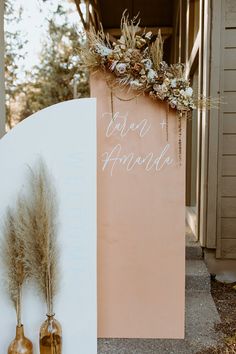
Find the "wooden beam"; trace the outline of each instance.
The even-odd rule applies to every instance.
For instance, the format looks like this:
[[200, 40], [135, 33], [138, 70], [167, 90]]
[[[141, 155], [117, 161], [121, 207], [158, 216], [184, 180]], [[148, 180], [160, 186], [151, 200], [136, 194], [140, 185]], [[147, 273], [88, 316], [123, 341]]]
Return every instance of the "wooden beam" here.
[[190, 0], [187, 0], [186, 15], [186, 43], [185, 60], [186, 65], [187, 67], [187, 63], [189, 58], [189, 29], [190, 25], [189, 21], [190, 17]]
[[87, 27], [86, 20], [85, 20], [82, 12], [80, 6], [81, 1], [79, 0], [74, 0], [79, 14], [83, 25], [85, 30], [87, 29]]
[[86, 21], [87, 29], [88, 29], [90, 22], [90, 14], [89, 7], [90, 9], [90, 4], [89, 0], [85, 0], [86, 8]]
[[181, 55], [182, 35], [183, 37], [182, 30], [183, 30], [182, 25], [182, 14], [183, 4], [182, 0], [180, 0], [179, 5], [179, 39], [178, 48], [179, 46], [178, 55], [178, 61], [180, 64], [182, 60]]
[[179, 0], [175, 0], [177, 1], [174, 1], [173, 18], [173, 30], [171, 44], [171, 62], [174, 63], [177, 61], [177, 51], [178, 37], [179, 21], [179, 17], [180, 5]]
[[[86, 12], [85, 17], [83, 14], [80, 7], [81, 1], [82, 0], [74, 0], [75, 3], [84, 28], [86, 30], [88, 30], [91, 24], [94, 28], [98, 29], [100, 26], [101, 19], [99, 5], [96, 0], [85, 0], [83, 3], [85, 4], [86, 8]], [[92, 12], [91, 10], [92, 8]]]
[[188, 78], [190, 74], [194, 69], [195, 64], [198, 58], [197, 57], [199, 52], [201, 41], [201, 34], [199, 30], [198, 33], [194, 42], [190, 56], [186, 63], [186, 75]]
[[92, 24], [93, 27], [96, 28], [96, 23], [93, 11], [91, 13], [89, 10], [89, 23]]
[[[201, 165], [200, 188], [200, 193], [199, 198], [200, 202], [200, 210], [199, 214], [200, 224], [199, 229], [200, 241], [203, 246], [210, 248], [214, 248], [216, 244], [216, 234], [208, 235], [207, 230], [207, 226], [209, 222], [207, 205], [208, 201], [208, 176], [208, 165], [209, 131], [209, 124], [210, 112], [205, 108], [202, 112], [201, 122], [202, 124], [201, 151]], [[210, 40], [210, 27], [211, 23], [210, 19], [211, 17], [210, 0], [205, 0], [202, 4], [202, 10], [203, 16], [200, 12], [200, 21], [202, 20], [202, 46], [202, 93], [204, 97], [209, 97], [209, 86], [210, 68], [209, 64], [210, 60], [210, 49], [211, 45]]]

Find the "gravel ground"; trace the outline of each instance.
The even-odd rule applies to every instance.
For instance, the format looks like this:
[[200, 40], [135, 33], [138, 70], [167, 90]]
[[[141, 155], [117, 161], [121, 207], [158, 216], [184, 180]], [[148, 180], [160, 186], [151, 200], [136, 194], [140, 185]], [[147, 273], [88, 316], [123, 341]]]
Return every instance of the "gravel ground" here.
[[211, 292], [222, 321], [220, 324], [216, 325], [216, 330], [223, 333], [223, 339], [221, 344], [217, 347], [212, 347], [199, 352], [196, 354], [236, 354], [236, 283], [230, 284], [223, 284], [212, 279], [211, 284]]

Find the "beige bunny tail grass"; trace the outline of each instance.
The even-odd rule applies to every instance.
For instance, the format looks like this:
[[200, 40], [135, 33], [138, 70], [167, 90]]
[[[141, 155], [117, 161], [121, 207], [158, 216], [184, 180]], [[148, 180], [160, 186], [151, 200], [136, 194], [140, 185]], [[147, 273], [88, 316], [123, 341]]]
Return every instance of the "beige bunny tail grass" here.
[[21, 323], [21, 292], [22, 286], [28, 274], [25, 268], [24, 263], [24, 252], [23, 241], [21, 237], [22, 235], [17, 232], [18, 228], [17, 224], [18, 216], [19, 209], [14, 210], [9, 207], [6, 213], [4, 222], [3, 227], [3, 239], [1, 247], [1, 251], [2, 261], [6, 276], [5, 281], [6, 287], [10, 298], [16, 310], [17, 316], [17, 321], [19, 326]]
[[57, 197], [53, 182], [46, 165], [42, 159], [40, 159], [37, 164], [36, 168], [30, 170], [30, 187], [28, 213], [28, 220], [29, 230], [28, 241], [25, 245], [26, 261], [26, 265], [27, 269], [30, 269], [31, 275], [35, 280], [38, 286], [40, 292], [47, 304], [48, 312], [52, 314], [53, 308], [53, 300], [58, 288], [58, 256], [57, 233]]

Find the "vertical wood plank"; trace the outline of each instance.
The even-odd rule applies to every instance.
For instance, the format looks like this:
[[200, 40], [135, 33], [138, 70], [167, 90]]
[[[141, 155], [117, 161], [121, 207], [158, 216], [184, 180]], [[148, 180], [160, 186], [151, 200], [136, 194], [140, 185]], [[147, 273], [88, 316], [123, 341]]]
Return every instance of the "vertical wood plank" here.
[[222, 241], [222, 257], [226, 259], [235, 259], [236, 257], [236, 239], [225, 239], [223, 240]]
[[222, 238], [225, 239], [236, 239], [236, 231], [235, 233], [236, 227], [236, 218], [222, 218]]
[[235, 28], [233, 29], [230, 28], [225, 30], [224, 43], [225, 48], [235, 48], [236, 46], [236, 30]]
[[185, 60], [186, 65], [189, 59], [189, 30], [190, 22], [189, 24], [190, 10], [190, 0], [187, 0], [186, 17], [186, 43]]
[[[218, 146], [219, 124], [219, 111], [215, 109], [209, 112], [208, 128], [209, 132], [208, 145], [208, 162], [207, 197], [207, 218], [206, 241], [206, 246], [210, 248], [216, 248], [216, 238], [217, 230], [216, 226], [217, 222], [217, 194], [218, 172]], [[221, 43], [219, 43], [219, 34], [221, 30], [221, 0], [217, 1], [217, 3], [211, 0], [211, 40], [210, 63], [209, 91], [211, 97], [219, 97], [220, 89], [220, 61]]]
[[236, 133], [236, 113], [231, 113], [227, 114], [225, 113], [223, 117], [223, 129], [224, 127], [223, 133]]
[[[236, 49], [236, 48], [228, 48], [224, 49], [224, 69], [226, 69], [235, 70], [236, 73]], [[231, 71], [230, 72], [231, 74]]]
[[[201, 172], [200, 181], [201, 185], [200, 190], [200, 224], [199, 231], [201, 244], [205, 246], [210, 243], [210, 239], [207, 239], [207, 222], [208, 218], [207, 207], [207, 201], [208, 185], [207, 181], [208, 171], [208, 134], [209, 126], [208, 122], [209, 118], [209, 113], [207, 109], [202, 110], [202, 132], [201, 155]], [[203, 77], [202, 88], [202, 92], [205, 97], [209, 96], [210, 64], [210, 25], [211, 21], [210, 20], [211, 13], [210, 4], [210, 0], [204, 0], [204, 12], [203, 16], [199, 16], [203, 18], [203, 34], [202, 41], [203, 55], [202, 53], [203, 60], [202, 67]]]
[[[222, 255], [222, 242], [221, 235], [222, 231], [221, 228], [222, 206], [223, 199], [221, 198], [222, 194], [222, 178], [221, 174], [222, 168], [223, 141], [223, 108], [221, 104], [219, 107], [219, 131], [218, 162], [218, 182], [217, 205], [217, 240], [216, 257], [221, 259]], [[223, 51], [224, 46], [225, 26], [225, 16], [226, 0], [221, 0], [221, 23], [219, 28], [220, 32], [220, 56], [219, 54], [220, 60], [219, 72], [220, 74], [220, 93], [223, 97], [224, 87], [224, 70], [223, 66], [224, 56], [224, 49]]]
[[[222, 196], [227, 197], [236, 197], [236, 176], [226, 176], [222, 177]], [[235, 235], [236, 233], [236, 227], [235, 229]]]
[[236, 19], [236, 1], [234, 0], [226, 0], [224, 9], [225, 11], [225, 27], [235, 27]]
[[[201, 175], [202, 153], [202, 132], [203, 128], [202, 117], [202, 111], [198, 108], [197, 117], [198, 121], [197, 136], [197, 167], [196, 190], [196, 200], [197, 222], [197, 236], [201, 243], [204, 244], [204, 235], [200, 232], [201, 226], [202, 221], [200, 217], [201, 209]], [[198, 58], [198, 96], [202, 95], [203, 72], [203, 17], [204, 19], [203, 12], [204, 10], [203, 5], [203, 0], [200, 0], [198, 6], [200, 7], [195, 11], [198, 15], [199, 21], [198, 25], [199, 29], [198, 32], [200, 35], [199, 43]], [[197, 36], [196, 39], [197, 41]]]
[[[209, 134], [208, 141], [208, 174], [207, 193], [208, 191], [207, 200], [207, 219], [206, 242], [206, 246], [209, 248], [216, 248], [217, 220], [217, 195], [218, 189], [217, 185], [218, 181], [218, 148], [219, 126], [219, 110], [216, 109], [209, 111], [208, 125]], [[221, 62], [220, 58], [221, 50], [221, 39], [219, 39], [219, 33], [221, 33], [221, 4], [222, 0], [216, 2], [211, 0], [211, 34], [210, 67], [209, 86], [210, 96], [215, 97], [219, 97], [220, 91], [220, 68]]]

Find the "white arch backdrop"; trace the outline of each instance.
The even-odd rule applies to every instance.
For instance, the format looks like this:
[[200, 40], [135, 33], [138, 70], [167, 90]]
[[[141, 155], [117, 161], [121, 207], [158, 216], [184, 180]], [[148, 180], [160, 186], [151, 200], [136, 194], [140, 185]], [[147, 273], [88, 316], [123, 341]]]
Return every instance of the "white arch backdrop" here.
[[[96, 99], [89, 98], [64, 102], [45, 109], [33, 115], [18, 125], [0, 140], [0, 157], [1, 173], [0, 196], [0, 220], [3, 217], [7, 206], [14, 205], [15, 198], [22, 189], [27, 188], [27, 165], [33, 166], [39, 155], [45, 160], [55, 180], [59, 197], [60, 225], [58, 238], [61, 246], [61, 288], [55, 305], [56, 318], [61, 322], [63, 330], [63, 354], [72, 354], [77, 347], [82, 354], [93, 354], [97, 353], [96, 284]], [[46, 307], [29, 287], [24, 290], [23, 307], [23, 318], [26, 336], [33, 341], [35, 354], [39, 353], [38, 346], [38, 336], [40, 324], [45, 320]], [[0, 351], [6, 354], [8, 345], [15, 335], [15, 314], [1, 283], [0, 292]], [[0, 277], [2, 277], [2, 269], [0, 269]]]

